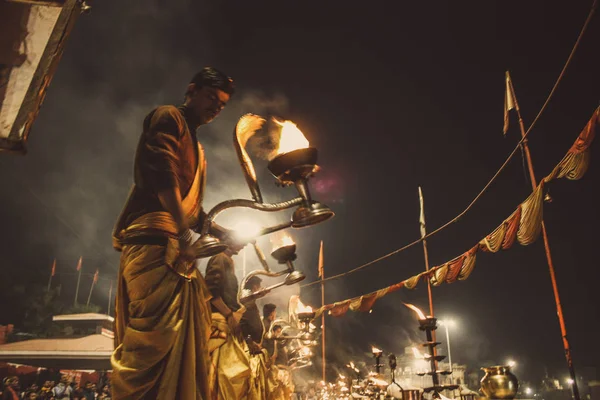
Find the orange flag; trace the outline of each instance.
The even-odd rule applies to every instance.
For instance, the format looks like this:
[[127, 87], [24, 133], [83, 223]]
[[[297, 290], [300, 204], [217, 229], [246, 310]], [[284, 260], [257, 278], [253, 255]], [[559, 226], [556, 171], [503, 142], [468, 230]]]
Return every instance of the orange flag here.
[[79, 271], [81, 270], [82, 266], [82, 257], [80, 257], [80, 258], [77, 265], [76, 270]]
[[56, 270], [56, 259], [55, 259], [52, 265], [51, 274], [52, 277], [55, 276]]
[[323, 241], [321, 241], [320, 244], [319, 258], [318, 265], [318, 277], [322, 277], [323, 275], [324, 262], [323, 245]]
[[93, 282], [94, 284], [97, 283], [99, 274], [98, 268], [95, 272], [93, 279]]

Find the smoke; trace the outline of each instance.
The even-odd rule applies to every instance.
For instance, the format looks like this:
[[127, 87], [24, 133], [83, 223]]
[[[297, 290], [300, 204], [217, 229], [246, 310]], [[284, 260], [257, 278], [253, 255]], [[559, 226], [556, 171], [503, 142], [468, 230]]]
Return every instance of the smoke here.
[[[111, 231], [123, 206], [133, 180], [133, 160], [144, 117], [159, 104], [180, 104], [189, 78], [204, 65], [219, 65], [218, 57], [214, 57], [209, 33], [216, 23], [209, 18], [211, 5], [185, 0], [168, 3], [156, 0], [151, 2], [94, 3], [92, 13], [81, 17], [68, 41], [66, 50], [32, 131], [26, 157], [3, 156], [0, 160], [0, 175], [14, 190], [1, 211], [6, 230], [15, 234], [2, 244], [3, 254], [15, 254], [14, 261], [31, 265], [30, 269], [45, 271], [52, 259], [57, 258], [57, 276], [53, 283], [63, 283], [63, 294], [70, 297], [75, 286], [75, 266], [79, 257], [83, 256], [82, 294], [96, 268], [100, 269], [100, 280], [91, 300], [103, 305], [107, 300], [110, 281], [116, 278], [119, 255], [111, 248]], [[285, 116], [289, 105], [284, 93], [266, 93], [251, 89], [242, 89], [237, 92], [228, 106], [215, 122], [199, 129], [198, 137], [205, 149], [208, 166], [208, 181], [204, 206], [207, 210], [223, 200], [234, 198], [251, 198], [232, 144], [232, 133], [238, 117], [249, 112], [267, 116]], [[217, 221], [230, 228], [242, 219], [253, 219], [265, 226], [286, 220], [290, 215], [276, 215], [243, 210], [224, 212]], [[293, 193], [274, 186], [264, 166], [257, 164], [265, 199], [272, 202], [292, 197]], [[273, 146], [270, 131], [265, 130], [248, 144], [258, 163], [264, 162]], [[247, 271], [260, 267], [255, 257], [248, 257]], [[260, 242], [268, 256], [270, 247], [267, 239]], [[180, 40], [182, 35], [193, 36], [194, 41]], [[282, 291], [299, 291], [297, 286]], [[34, 254], [28, 248], [39, 249]]]

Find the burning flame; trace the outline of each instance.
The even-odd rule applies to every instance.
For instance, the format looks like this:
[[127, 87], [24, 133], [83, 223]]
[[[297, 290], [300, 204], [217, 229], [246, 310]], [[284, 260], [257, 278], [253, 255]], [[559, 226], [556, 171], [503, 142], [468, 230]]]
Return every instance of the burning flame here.
[[377, 348], [373, 346], [372, 349], [372, 353], [374, 354], [383, 353], [383, 350]]
[[274, 121], [281, 126], [281, 133], [279, 145], [277, 152], [278, 155], [284, 153], [303, 148], [309, 148], [309, 141], [305, 137], [301, 130], [291, 121], [287, 120], [283, 122]]
[[412, 347], [412, 351], [415, 358], [418, 359], [424, 359], [425, 357], [416, 347]]
[[402, 303], [406, 306], [416, 312], [420, 320], [425, 320], [426, 318], [424, 314], [420, 309], [415, 306], [411, 304], [406, 303]]
[[294, 245], [295, 243], [293, 239], [288, 234], [284, 234], [279, 236], [275, 235], [271, 236], [270, 241], [273, 247], [273, 251], [280, 248], [286, 246]]
[[296, 314], [309, 312], [307, 313], [309, 313], [313, 311], [311, 306], [306, 306], [301, 302], [303, 301], [298, 300], [298, 303], [296, 309]]
[[353, 370], [358, 373], [359, 371], [359, 370], [351, 360], [350, 362], [347, 366]]
[[286, 246], [295, 244], [295, 243], [292, 238], [288, 235], [284, 235], [281, 240], [282, 246]]
[[343, 379], [347, 378], [342, 374], [340, 372], [339, 377], [339, 378], [343, 380]]

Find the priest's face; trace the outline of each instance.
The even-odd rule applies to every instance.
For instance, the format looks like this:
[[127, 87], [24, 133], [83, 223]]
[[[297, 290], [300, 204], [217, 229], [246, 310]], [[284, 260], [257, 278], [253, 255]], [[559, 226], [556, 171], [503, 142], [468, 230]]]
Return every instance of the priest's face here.
[[192, 83], [188, 89], [188, 95], [186, 101], [186, 105], [192, 110], [194, 114], [199, 120], [201, 124], [208, 124], [218, 115], [228, 102], [231, 96], [218, 88], [208, 87], [197, 88]]

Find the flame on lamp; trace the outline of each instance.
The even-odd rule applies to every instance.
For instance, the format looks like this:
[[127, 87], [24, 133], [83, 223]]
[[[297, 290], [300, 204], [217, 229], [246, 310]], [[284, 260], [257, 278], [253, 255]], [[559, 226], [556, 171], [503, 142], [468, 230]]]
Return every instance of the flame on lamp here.
[[372, 353], [375, 354], [382, 354], [383, 352], [384, 351], [373, 346], [372, 349]]
[[293, 122], [288, 120], [281, 122], [274, 120], [281, 128], [281, 134], [279, 144], [277, 151], [277, 155], [288, 152], [303, 148], [309, 148], [309, 142], [304, 135], [300, 129]]
[[351, 360], [350, 363], [346, 366], [352, 369], [353, 370], [358, 373], [359, 371], [359, 370]]
[[308, 306], [304, 305], [298, 298], [298, 303], [296, 309], [296, 314], [309, 312], [307, 313], [309, 313], [313, 311], [311, 306]]
[[419, 351], [416, 347], [412, 347], [412, 351], [415, 358], [418, 359], [424, 359], [424, 356]]
[[403, 303], [403, 304], [417, 313], [418, 316], [420, 320], [425, 320], [426, 318], [424, 314], [420, 309], [415, 306], [411, 304], [405, 303]]
[[295, 244], [294, 240], [287, 234], [283, 234], [278, 237], [275, 235], [270, 238], [271, 245], [273, 246], [273, 250], [286, 246], [290, 246]]
[[284, 235], [281, 240], [283, 246], [286, 246], [295, 244], [294, 240], [288, 235]]

